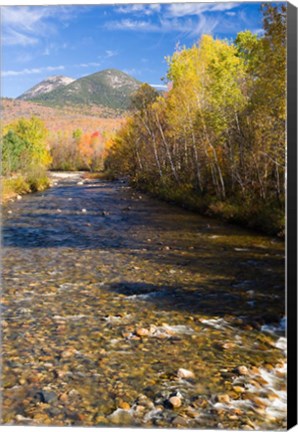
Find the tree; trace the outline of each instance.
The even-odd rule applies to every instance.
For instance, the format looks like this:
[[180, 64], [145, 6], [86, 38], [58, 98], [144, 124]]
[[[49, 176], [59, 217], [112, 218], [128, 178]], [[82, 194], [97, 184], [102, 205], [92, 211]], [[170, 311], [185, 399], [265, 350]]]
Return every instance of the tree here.
[[18, 136], [14, 131], [10, 130], [2, 139], [2, 173], [5, 175], [9, 175], [16, 172], [20, 170], [24, 167], [25, 163], [26, 155], [26, 150], [29, 146], [28, 142]]
[[26, 164], [34, 166], [39, 165], [44, 167], [48, 167], [51, 161], [51, 157], [49, 151], [47, 147], [47, 143], [48, 131], [43, 121], [34, 116], [29, 119], [22, 118], [15, 122], [5, 127], [6, 132], [13, 131], [19, 138], [26, 142]]

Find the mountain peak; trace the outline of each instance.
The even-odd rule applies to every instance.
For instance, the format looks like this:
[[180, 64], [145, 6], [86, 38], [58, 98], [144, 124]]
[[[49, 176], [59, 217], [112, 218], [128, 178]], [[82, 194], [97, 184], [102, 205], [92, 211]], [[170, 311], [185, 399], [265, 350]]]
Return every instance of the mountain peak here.
[[58, 88], [66, 86], [75, 81], [73, 78], [68, 77], [60, 75], [56, 76], [51, 76], [42, 81], [34, 86], [18, 97], [18, 99], [29, 100], [39, 97], [41, 95], [46, 94]]
[[80, 78], [76, 80], [70, 78], [58, 76], [50, 77], [37, 85], [23, 94], [19, 98], [35, 101], [44, 104], [52, 106], [62, 106], [66, 104], [77, 105], [99, 105], [114, 109], [127, 109], [130, 104], [130, 97], [139, 87], [142, 83], [124, 72], [113, 68], [100, 71]]

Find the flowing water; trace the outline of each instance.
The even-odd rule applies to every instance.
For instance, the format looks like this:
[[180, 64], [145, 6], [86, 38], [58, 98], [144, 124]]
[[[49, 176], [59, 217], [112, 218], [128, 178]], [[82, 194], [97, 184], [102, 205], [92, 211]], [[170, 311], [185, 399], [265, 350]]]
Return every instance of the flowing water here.
[[4, 206], [3, 216], [2, 369], [2, 423], [25, 425], [51, 425], [122, 426], [227, 429], [286, 429], [286, 369], [284, 245], [281, 241], [195, 214], [151, 198], [133, 190], [126, 183], [83, 179], [80, 174], [53, 174], [54, 186], [45, 192], [29, 195]]

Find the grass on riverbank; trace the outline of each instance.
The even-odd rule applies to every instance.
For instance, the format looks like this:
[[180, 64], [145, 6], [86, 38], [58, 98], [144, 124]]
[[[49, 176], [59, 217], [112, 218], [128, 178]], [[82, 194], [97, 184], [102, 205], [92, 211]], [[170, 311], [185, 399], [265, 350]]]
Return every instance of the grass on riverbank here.
[[9, 200], [14, 198], [18, 195], [22, 195], [33, 192], [37, 192], [42, 191], [46, 189], [50, 186], [50, 182], [48, 177], [45, 171], [40, 169], [34, 169], [28, 173], [22, 174], [18, 174], [8, 178], [2, 177], [2, 202], [4, 203]]
[[186, 185], [178, 187], [174, 187], [157, 183], [151, 184], [135, 181], [130, 184], [135, 187], [157, 198], [177, 204], [182, 207], [199, 213], [200, 214], [213, 217], [232, 223], [259, 231], [263, 233], [284, 238], [285, 234], [285, 211], [282, 205], [275, 202], [250, 200], [246, 200], [235, 197], [222, 201], [215, 197], [208, 195], [200, 196], [191, 187]]

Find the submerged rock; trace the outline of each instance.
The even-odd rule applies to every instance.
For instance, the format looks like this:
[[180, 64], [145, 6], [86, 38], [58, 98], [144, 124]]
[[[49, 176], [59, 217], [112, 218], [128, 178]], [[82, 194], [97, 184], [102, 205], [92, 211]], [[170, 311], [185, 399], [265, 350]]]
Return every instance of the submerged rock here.
[[108, 416], [108, 418], [111, 422], [112, 423], [116, 425], [128, 425], [132, 423], [133, 419], [133, 418], [132, 414], [128, 411], [124, 409], [118, 408], [112, 414]]
[[49, 403], [54, 401], [57, 400], [57, 396], [55, 392], [51, 391], [46, 391], [42, 390], [37, 392], [36, 392], [34, 396], [34, 400], [37, 402], [45, 403]]

